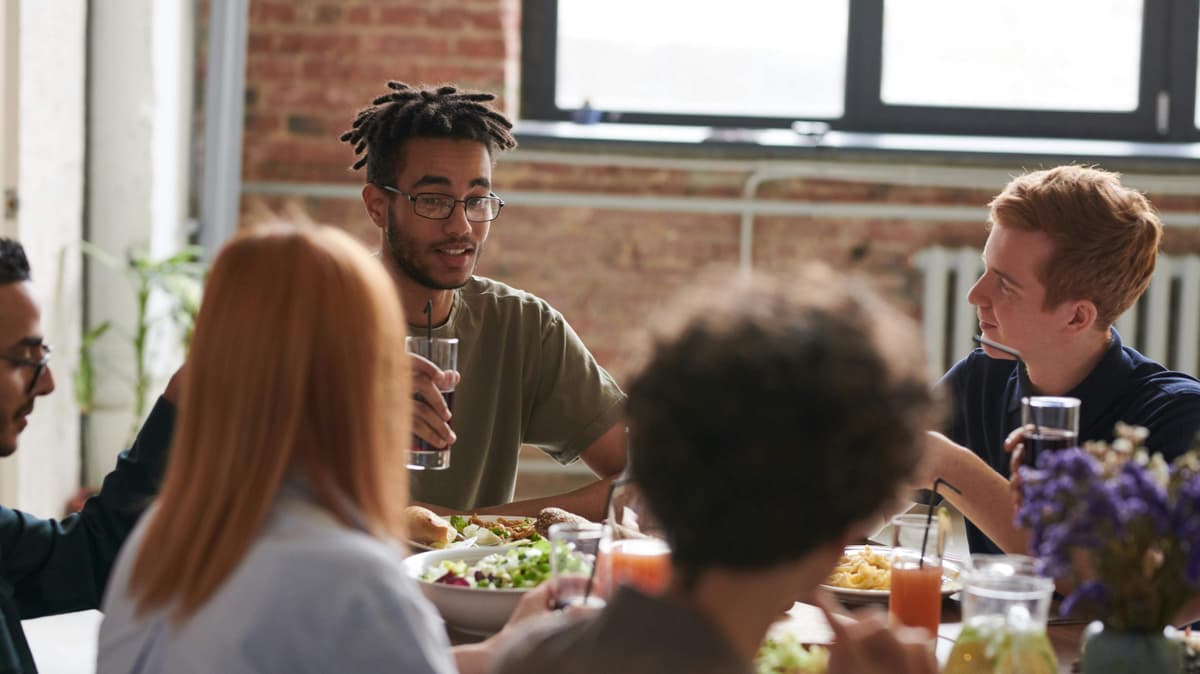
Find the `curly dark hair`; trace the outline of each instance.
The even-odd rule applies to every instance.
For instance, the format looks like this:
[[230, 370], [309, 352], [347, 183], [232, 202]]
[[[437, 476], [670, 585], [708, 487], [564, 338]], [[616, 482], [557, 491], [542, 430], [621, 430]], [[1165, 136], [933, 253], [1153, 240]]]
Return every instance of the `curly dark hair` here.
[[28, 260], [22, 244], [17, 241], [6, 238], [0, 238], [0, 284], [6, 284], [31, 280], [31, 274]]
[[351, 129], [340, 135], [340, 140], [355, 146], [355, 155], [361, 155], [352, 166], [354, 171], [366, 165], [366, 180], [371, 183], [388, 184], [400, 170], [398, 163], [405, 141], [411, 138], [446, 138], [477, 141], [487, 146], [490, 153], [516, 148], [517, 142], [511, 133], [512, 123], [506, 116], [485, 104], [495, 100], [495, 94], [472, 91], [459, 91], [455, 86], [442, 86], [435, 88], [417, 88], [401, 82], [388, 81], [389, 92], [374, 99], [371, 106], [359, 111]]
[[933, 422], [933, 400], [913, 322], [881, 299], [862, 282], [846, 280], [821, 266], [781, 279], [749, 279], [702, 291], [681, 314], [680, 326], [655, 342], [648, 365], [632, 380], [628, 400], [631, 472], [671, 540], [673, 563], [686, 582], [710, 567], [750, 569], [796, 560], [879, 511], [916, 467], [922, 452], [921, 434]]

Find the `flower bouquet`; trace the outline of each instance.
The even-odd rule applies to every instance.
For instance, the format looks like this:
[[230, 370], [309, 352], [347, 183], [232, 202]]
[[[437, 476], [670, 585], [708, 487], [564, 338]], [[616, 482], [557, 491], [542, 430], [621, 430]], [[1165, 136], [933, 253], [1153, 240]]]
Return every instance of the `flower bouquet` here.
[[1031, 552], [1043, 563], [1043, 573], [1064, 582], [1072, 588], [1060, 606], [1060, 614], [1098, 619], [1109, 633], [1145, 635], [1152, 640], [1161, 640], [1164, 627], [1172, 622], [1187, 601], [1196, 595], [1200, 578], [1200, 453], [1193, 449], [1168, 465], [1159, 454], [1149, 455], [1143, 444], [1149, 433], [1145, 429], [1118, 423], [1114, 442], [1087, 442], [1084, 447], [1040, 453], [1035, 467], [1021, 468], [1021, 504], [1016, 523], [1031, 532]]

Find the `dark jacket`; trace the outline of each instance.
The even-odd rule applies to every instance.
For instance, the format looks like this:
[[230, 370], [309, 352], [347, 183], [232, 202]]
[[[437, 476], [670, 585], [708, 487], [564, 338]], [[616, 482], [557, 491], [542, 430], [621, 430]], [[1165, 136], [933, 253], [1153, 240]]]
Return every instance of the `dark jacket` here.
[[120, 455], [115, 469], [106, 476], [100, 492], [86, 502], [82, 510], [61, 520], [41, 519], [0, 505], [0, 674], [31, 674], [37, 671], [20, 622], [25, 619], [99, 607], [106, 584], [120, 547], [160, 487], [174, 423], [175, 407], [160, 397], [131, 448]]

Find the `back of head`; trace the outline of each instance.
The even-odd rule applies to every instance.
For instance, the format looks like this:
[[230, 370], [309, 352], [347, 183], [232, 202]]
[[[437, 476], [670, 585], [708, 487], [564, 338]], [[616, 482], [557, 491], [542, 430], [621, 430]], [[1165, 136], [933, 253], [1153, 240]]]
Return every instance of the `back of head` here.
[[285, 478], [299, 477], [321, 504], [348, 526], [359, 518], [377, 535], [397, 534], [407, 481], [396, 439], [409, 437], [409, 374], [404, 349], [405, 325], [397, 293], [379, 262], [346, 233], [327, 227], [278, 225], [246, 230], [225, 246], [212, 265], [195, 328], [168, 472], [155, 515], [135, 565], [133, 588], [142, 611], [176, 600], [176, 616], [185, 618], [205, 601], [238, 564], [258, 532]]
[[1046, 309], [1068, 300], [1090, 300], [1098, 306], [1097, 326], [1106, 329], [1144, 293], [1153, 273], [1163, 225], [1144, 194], [1121, 184], [1119, 174], [1083, 166], [1069, 165], [1025, 174], [1014, 179], [990, 204], [991, 224], [1025, 230], [1045, 232], [1054, 244], [1054, 254], [1039, 275], [1047, 290]]
[[476, 141], [486, 146], [493, 158], [497, 151], [513, 149], [517, 143], [511, 134], [512, 122], [488, 104], [496, 97], [486, 92], [460, 91], [451, 85], [432, 88], [413, 87], [401, 82], [389, 81], [389, 92], [373, 100], [371, 105], [358, 113], [351, 129], [339, 138], [354, 146], [356, 155], [362, 155], [352, 166], [356, 170], [366, 165], [366, 182], [388, 185], [401, 170], [399, 163], [405, 142], [412, 138], [439, 138]]
[[6, 238], [0, 238], [0, 285], [21, 282], [30, 280], [30, 267], [23, 246], [17, 241]]
[[930, 420], [931, 396], [913, 323], [861, 284], [851, 283], [824, 268], [813, 267], [783, 280], [749, 280], [702, 291], [682, 314], [681, 320], [656, 342], [648, 366], [631, 382], [628, 404], [632, 471], [671, 539], [673, 563], [688, 576], [713, 567], [753, 569], [799, 559], [877, 512], [916, 466], [920, 456], [921, 434]]

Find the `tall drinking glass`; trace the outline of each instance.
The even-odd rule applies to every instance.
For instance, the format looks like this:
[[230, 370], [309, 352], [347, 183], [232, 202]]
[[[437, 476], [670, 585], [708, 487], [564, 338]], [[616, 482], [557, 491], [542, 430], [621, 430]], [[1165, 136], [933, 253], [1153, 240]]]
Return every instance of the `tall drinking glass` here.
[[649, 507], [635, 482], [623, 478], [615, 483], [601, 546], [602, 559], [599, 578], [600, 590], [609, 594], [618, 585], [631, 585], [646, 594], [657, 595], [665, 591], [671, 579], [670, 547], [658, 521]]
[[[435, 338], [408, 336], [405, 345], [408, 352], [422, 356], [444, 371], [458, 371], [457, 362], [459, 340], [455, 338]], [[442, 470], [450, 467], [450, 443], [443, 447], [436, 447], [413, 434], [407, 467], [413, 470]], [[439, 389], [448, 408], [453, 412], [454, 385], [446, 389]]]
[[1027, 464], [1032, 465], [1036, 462], [1036, 458], [1042, 451], [1053, 451], [1078, 446], [1080, 402], [1079, 398], [1050, 396], [1022, 397], [1022, 421], [1025, 451], [1024, 459]]
[[891, 578], [889, 600], [889, 618], [891, 624], [925, 628], [932, 639], [936, 638], [941, 616], [941, 596], [942, 573], [941, 548], [936, 520], [932, 524], [925, 515], [899, 515], [892, 518]]

